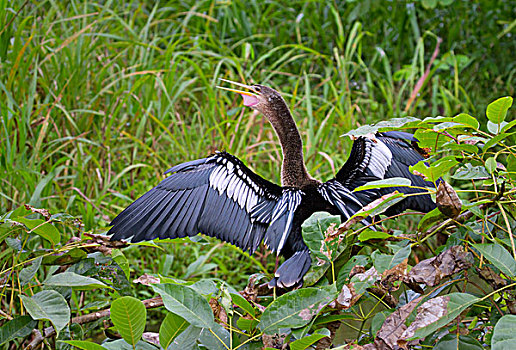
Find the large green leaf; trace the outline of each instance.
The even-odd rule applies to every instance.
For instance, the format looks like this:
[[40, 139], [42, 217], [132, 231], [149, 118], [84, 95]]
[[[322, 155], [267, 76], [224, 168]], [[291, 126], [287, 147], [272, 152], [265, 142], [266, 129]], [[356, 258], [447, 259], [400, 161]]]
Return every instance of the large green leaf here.
[[71, 345], [76, 348], [84, 350], [106, 350], [106, 348], [98, 344], [89, 341], [77, 340], [63, 340], [65, 341], [60, 340], [60, 342], [62, 342]]
[[210, 328], [215, 324], [212, 310], [208, 302], [202, 296], [192, 289], [185, 286], [168, 283], [165, 284], [156, 284], [151, 286], [155, 292], [160, 294], [163, 300], [165, 307], [170, 311], [182, 317], [193, 326], [197, 326], [203, 328]]
[[306, 288], [292, 291], [281, 296], [271, 303], [263, 313], [258, 327], [266, 334], [270, 334], [279, 333], [281, 328], [297, 328], [306, 325], [314, 316], [318, 314], [321, 309], [337, 297], [338, 294], [334, 285], [320, 288]]
[[508, 96], [497, 99], [489, 104], [486, 111], [487, 116], [490, 121], [496, 124], [499, 124], [503, 122], [506, 116], [508, 109], [512, 106], [513, 98]]
[[52, 224], [41, 219], [30, 219], [19, 217], [13, 220], [24, 224], [29, 229], [34, 233], [40, 236], [49, 241], [54, 245], [60, 242], [60, 233]]
[[511, 254], [504, 248], [498, 244], [473, 244], [474, 249], [475, 248], [489, 260], [492, 264], [498, 268], [501, 272], [510, 277], [516, 277], [516, 262]]
[[186, 329], [190, 325], [182, 317], [173, 313], [169, 312], [161, 324], [159, 331], [159, 341], [161, 346], [165, 349], [171, 344], [174, 339]]
[[24, 315], [26, 316], [19, 316], [7, 322], [0, 327], [0, 345], [1, 345], [14, 339], [20, 337], [22, 338], [28, 336], [37, 325], [37, 321], [33, 320], [30, 316]]
[[59, 274], [54, 275], [47, 279], [44, 283], [48, 286], [53, 286], [70, 287], [76, 290], [88, 290], [100, 288], [111, 288], [102, 282], [92, 278], [84, 276], [71, 272], [64, 272]]
[[510, 350], [515, 348], [516, 340], [516, 315], [505, 315], [499, 319], [494, 328], [493, 335], [491, 341], [492, 350]]
[[112, 302], [110, 310], [111, 319], [118, 332], [127, 343], [134, 345], [140, 340], [145, 328], [146, 316], [146, 309], [143, 303], [139, 300], [130, 296], [124, 296]]
[[22, 295], [20, 296], [23, 302], [25, 308], [32, 318], [38, 320], [49, 320], [54, 326], [57, 332], [63, 329], [69, 321], [71, 315], [69, 306], [63, 296], [59, 293], [53, 290], [43, 290], [31, 297]]

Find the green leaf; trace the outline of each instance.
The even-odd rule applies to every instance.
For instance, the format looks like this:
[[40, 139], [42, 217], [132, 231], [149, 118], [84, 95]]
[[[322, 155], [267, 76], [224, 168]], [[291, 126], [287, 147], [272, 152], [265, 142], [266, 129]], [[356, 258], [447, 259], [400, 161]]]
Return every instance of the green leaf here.
[[19, 217], [13, 220], [24, 224], [29, 230], [47, 240], [54, 245], [58, 244], [60, 241], [60, 233], [52, 224], [41, 219], [30, 219]]
[[329, 334], [323, 333], [319, 333], [320, 329], [319, 331], [313, 334], [294, 341], [290, 343], [290, 349], [293, 350], [302, 350], [306, 349], [321, 339], [329, 336]]
[[95, 279], [77, 274], [73, 272], [64, 272], [52, 276], [44, 282], [45, 285], [50, 286], [70, 287], [75, 290], [88, 290], [102, 288], [111, 288], [102, 282]]
[[434, 350], [455, 350], [459, 349], [476, 350], [483, 350], [484, 348], [478, 341], [470, 336], [464, 335], [460, 335], [458, 338], [456, 334], [447, 334], [441, 338], [434, 348]]
[[34, 320], [49, 320], [54, 326], [57, 332], [62, 330], [70, 320], [70, 309], [64, 297], [59, 293], [53, 290], [43, 290], [31, 297], [21, 295], [20, 298], [21, 298], [25, 308]]
[[437, 0], [421, 0], [421, 2], [424, 8], [428, 10], [429, 9], [434, 9], [437, 5]]
[[507, 96], [498, 99], [488, 105], [486, 112], [488, 119], [495, 124], [499, 124], [504, 121], [508, 110], [512, 105], [513, 99], [512, 97]]
[[376, 133], [378, 131], [385, 131], [395, 129], [408, 124], [422, 122], [418, 119], [413, 117], [407, 117], [403, 118], [394, 118], [389, 120], [381, 121], [376, 124], [372, 125], [366, 125], [350, 131], [341, 136], [355, 136], [353, 137], [363, 136]]
[[235, 293], [230, 293], [232, 300], [233, 303], [242, 309], [249, 314], [253, 316], [255, 315], [255, 311], [251, 304], [244, 298], [239, 294]]
[[390, 237], [392, 237], [393, 236], [389, 234], [382, 231], [374, 231], [370, 229], [364, 229], [366, 230], [362, 231], [358, 237], [358, 240], [362, 242], [365, 241], [373, 239], [386, 239]]
[[362, 217], [375, 216], [381, 214], [391, 207], [404, 199], [405, 195], [396, 191], [385, 195], [381, 197], [370, 203], [355, 213], [348, 221], [349, 221], [357, 217]]
[[168, 283], [165, 284], [157, 284], [151, 285], [155, 292], [160, 294], [163, 300], [165, 307], [170, 311], [182, 317], [193, 326], [197, 326], [203, 328], [211, 328], [215, 324], [212, 310], [208, 302], [202, 296], [192, 289], [185, 286]]
[[237, 327], [242, 330], [244, 330], [248, 332], [250, 332], [256, 328], [259, 322], [260, 321], [258, 321], [254, 319], [248, 319], [240, 317], [237, 322]]
[[135, 345], [141, 338], [145, 328], [146, 316], [146, 309], [143, 303], [139, 300], [130, 296], [124, 296], [113, 301], [110, 308], [110, 314], [112, 322], [124, 340], [131, 345]]
[[[123, 339], [118, 339], [118, 340], [107, 342], [103, 344], [103, 347], [107, 350], [157, 350], [159, 349], [155, 346], [142, 340], [138, 341], [133, 348], [133, 345], [128, 343]], [[186, 348], [182, 349], [180, 350], [189, 350]], [[169, 349], [166, 350], [170, 350], [170, 347]]]
[[129, 263], [127, 259], [120, 249], [113, 249], [112, 252], [111, 256], [114, 261], [119, 265], [127, 279], [129, 279], [130, 275], [129, 267]]
[[462, 124], [473, 128], [474, 129], [478, 129], [479, 127], [479, 123], [477, 119], [473, 117], [466, 113], [461, 113], [453, 118], [453, 121], [457, 123], [461, 123]]
[[23, 316], [19, 316], [10, 320], [3, 324], [0, 328], [0, 345], [8, 342], [16, 338], [22, 338], [28, 336], [37, 325], [37, 321], [33, 320], [30, 316], [25, 315]]
[[516, 262], [513, 256], [504, 248], [498, 244], [489, 244], [472, 244], [475, 249], [476, 249], [489, 260], [492, 264], [498, 268], [501, 272], [510, 277], [516, 277]]
[[22, 285], [24, 285], [30, 281], [36, 274], [40, 266], [42, 261], [42, 257], [40, 257], [32, 261], [31, 265], [21, 270], [19, 274], [20, 281]]
[[106, 348], [98, 344], [89, 341], [77, 340], [59, 340], [59, 342], [65, 343], [71, 345], [76, 348], [84, 350], [106, 350]]
[[498, 144], [503, 144], [504, 141], [509, 138], [509, 136], [516, 134], [516, 133], [501, 133], [490, 139], [485, 143], [483, 149], [484, 153], [490, 148]]
[[173, 313], [169, 312], [161, 324], [159, 331], [159, 341], [161, 346], [165, 349], [167, 349], [174, 339], [186, 329], [190, 325], [182, 317]]
[[334, 285], [318, 288], [306, 288], [292, 291], [279, 297], [268, 306], [263, 313], [258, 327], [266, 334], [270, 334], [279, 333], [281, 328], [297, 328], [308, 324], [314, 316], [318, 314], [322, 308], [335, 299], [338, 294]]
[[209, 329], [205, 328], [201, 330], [199, 337], [199, 343], [203, 345], [208, 349], [213, 350], [225, 350], [230, 349], [230, 335], [228, 331], [223, 327], [216, 323], [213, 327]]
[[423, 232], [427, 230], [430, 226], [442, 220], [445, 216], [440, 212], [438, 208], [435, 209], [425, 214], [418, 224], [418, 232]]
[[454, 175], [452, 175], [452, 178], [461, 180], [484, 179], [489, 178], [489, 174], [485, 168], [484, 166], [473, 166], [469, 163], [467, 163], [456, 171]]
[[373, 264], [375, 268], [380, 274], [387, 270], [388, 270], [401, 263], [410, 256], [411, 246], [407, 245], [406, 247], [400, 249], [393, 255], [388, 255], [376, 252], [378, 251], [373, 252], [372, 256]]
[[174, 340], [169, 346], [167, 350], [183, 350], [198, 349], [196, 342], [199, 339], [200, 333], [204, 329], [190, 325], [187, 329], [177, 336]]
[[481, 299], [466, 293], [453, 293], [443, 297], [448, 297], [449, 300], [446, 306], [446, 311], [435, 321], [426, 326], [416, 329], [414, 335], [408, 340], [423, 338], [448, 324], [457, 317], [468, 307], [477, 302]]
[[492, 350], [509, 350], [514, 349], [514, 345], [516, 342], [516, 315], [505, 315], [499, 319], [494, 328], [493, 335], [491, 341]]
[[487, 159], [485, 163], [485, 168], [486, 168], [488, 172], [492, 174], [496, 169], [497, 167], [497, 163], [494, 157], [491, 157]]
[[411, 186], [411, 180], [407, 178], [397, 177], [392, 177], [394, 178], [389, 178], [381, 180], [373, 181], [369, 182], [365, 185], [360, 186], [354, 189], [353, 192], [370, 189], [380, 188], [397, 187], [404, 187]]

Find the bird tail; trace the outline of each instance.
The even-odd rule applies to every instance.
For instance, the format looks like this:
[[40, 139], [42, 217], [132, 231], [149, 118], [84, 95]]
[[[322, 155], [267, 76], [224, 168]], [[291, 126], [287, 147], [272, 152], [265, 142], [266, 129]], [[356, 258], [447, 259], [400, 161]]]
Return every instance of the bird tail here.
[[303, 277], [309, 269], [311, 265], [310, 251], [306, 249], [305, 250], [297, 251], [281, 265], [275, 273], [275, 277], [269, 282], [269, 288], [277, 287], [282, 288], [301, 287], [303, 282]]

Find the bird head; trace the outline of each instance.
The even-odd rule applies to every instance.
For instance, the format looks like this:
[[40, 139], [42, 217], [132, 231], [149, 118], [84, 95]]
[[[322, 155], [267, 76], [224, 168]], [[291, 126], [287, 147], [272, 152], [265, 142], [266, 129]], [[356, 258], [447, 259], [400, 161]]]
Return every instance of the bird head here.
[[260, 84], [248, 85], [243, 84], [223, 79], [219, 79], [221, 80], [248, 90], [246, 91], [229, 88], [218, 86], [217, 87], [224, 90], [240, 94], [243, 98], [243, 102], [244, 106], [250, 107], [260, 112], [266, 116], [270, 116], [274, 112], [278, 111], [278, 109], [286, 108], [286, 104], [279, 92], [269, 87]]

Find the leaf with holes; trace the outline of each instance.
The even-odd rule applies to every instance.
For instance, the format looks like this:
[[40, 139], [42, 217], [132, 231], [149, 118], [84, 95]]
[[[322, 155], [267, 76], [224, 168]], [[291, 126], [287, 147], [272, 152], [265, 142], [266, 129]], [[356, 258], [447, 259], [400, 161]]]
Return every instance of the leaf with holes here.
[[143, 303], [139, 300], [133, 297], [125, 296], [114, 301], [111, 305], [110, 311], [111, 315], [111, 319], [118, 332], [127, 343], [134, 345], [140, 340], [144, 331], [146, 318], [146, 309]]

